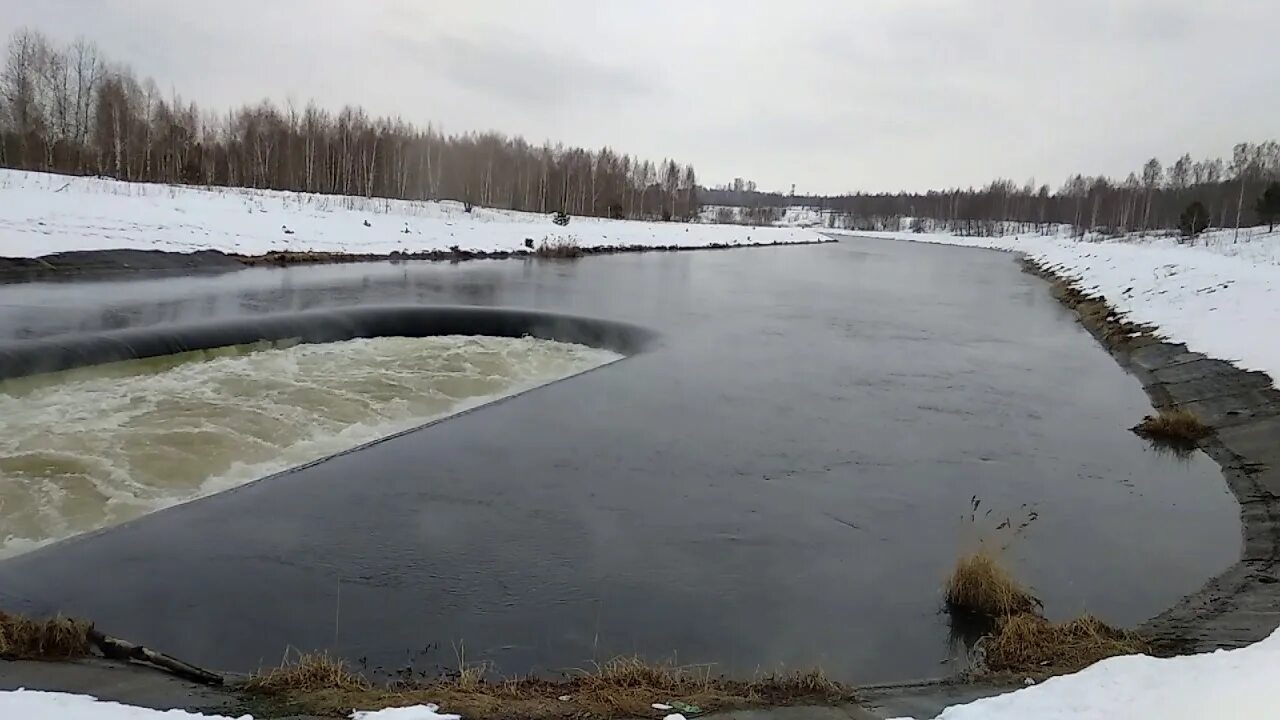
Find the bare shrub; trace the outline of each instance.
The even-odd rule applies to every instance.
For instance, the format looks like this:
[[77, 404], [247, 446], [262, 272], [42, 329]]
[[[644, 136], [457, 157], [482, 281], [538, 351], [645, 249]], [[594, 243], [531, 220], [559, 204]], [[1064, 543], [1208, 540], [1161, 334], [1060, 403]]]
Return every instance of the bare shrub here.
[[581, 257], [583, 252], [574, 236], [548, 236], [541, 241], [535, 251], [536, 256], [544, 258], [564, 259]]

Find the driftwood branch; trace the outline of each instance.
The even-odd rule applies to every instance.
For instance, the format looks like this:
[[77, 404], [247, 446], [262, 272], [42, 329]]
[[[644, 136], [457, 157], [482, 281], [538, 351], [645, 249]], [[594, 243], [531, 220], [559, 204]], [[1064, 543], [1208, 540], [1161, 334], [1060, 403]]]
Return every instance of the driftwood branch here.
[[217, 674], [192, 665], [167, 655], [133, 643], [106, 635], [93, 628], [88, 631], [88, 640], [102, 652], [105, 657], [111, 659], [146, 663], [188, 680], [207, 685], [222, 685], [224, 681], [223, 677]]

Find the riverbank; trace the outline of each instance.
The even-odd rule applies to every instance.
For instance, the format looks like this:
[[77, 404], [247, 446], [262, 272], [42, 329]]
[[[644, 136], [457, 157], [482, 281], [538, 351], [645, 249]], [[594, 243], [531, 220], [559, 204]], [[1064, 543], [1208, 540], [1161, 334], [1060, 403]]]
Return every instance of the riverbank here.
[[[50, 254], [34, 258], [0, 257], [0, 283], [80, 278], [93, 278], [135, 274], [201, 274], [227, 272], [254, 267], [279, 267], [370, 262], [400, 262], [419, 261], [456, 263], [467, 261], [543, 257], [533, 250], [466, 250], [456, 248], [443, 251], [436, 250], [413, 252], [393, 251], [387, 254], [297, 251], [275, 251], [259, 255], [228, 254], [218, 250], [203, 250], [187, 253], [156, 250], [130, 250], [126, 249], [74, 251]], [[775, 241], [746, 244], [672, 245], [589, 246], [574, 249], [575, 257], [633, 253], [695, 251], [823, 244], [837, 241], [818, 236], [815, 240]]]
[[1129, 322], [1153, 328], [1159, 336], [1187, 346], [1210, 357], [1223, 359], [1242, 369], [1267, 373], [1271, 378], [1280, 378], [1280, 334], [1258, 331], [1262, 328], [1280, 327], [1280, 231], [1268, 233], [1265, 227], [1241, 229], [1240, 242], [1233, 242], [1233, 230], [1213, 230], [1196, 239], [1194, 245], [1169, 236], [1111, 239], [1089, 237], [1084, 241], [1063, 233], [1045, 235], [1027, 233], [990, 237], [972, 237], [938, 233], [883, 232], [855, 233], [861, 236], [1021, 253], [1058, 277], [1071, 282], [1082, 292], [1103, 298], [1111, 309]]
[[1267, 637], [1280, 626], [1280, 394], [1267, 374], [1239, 369], [1230, 363], [1188, 350], [1186, 344], [1163, 341], [1154, 330], [1126, 320], [1100, 296], [1092, 295], [1036, 261], [1025, 260], [1027, 271], [1048, 279], [1058, 300], [1076, 312], [1081, 322], [1120, 363], [1139, 379], [1157, 409], [1185, 409], [1214, 431], [1198, 446], [1220, 465], [1227, 484], [1240, 506], [1244, 548], [1239, 562], [1195, 592], [1137, 629], [1167, 652], [1196, 653], [1244, 647]]
[[1258, 331], [1280, 323], [1280, 254], [1280, 235], [1248, 229], [1243, 243], [1227, 243], [1228, 230], [1210, 234], [1193, 247], [1167, 237], [1139, 242], [1086, 242], [1061, 236], [1017, 235], [979, 238], [926, 233], [867, 233], [876, 237], [1005, 250], [1024, 254], [1024, 269], [1049, 281], [1056, 296], [1119, 362], [1139, 379], [1156, 409], [1186, 409], [1214, 431], [1199, 447], [1220, 466], [1227, 484], [1239, 504], [1243, 535], [1240, 561], [1162, 614], [1141, 625], [1138, 630], [1169, 651], [1199, 652], [1242, 647], [1265, 638], [1280, 625], [1280, 395], [1274, 380], [1280, 370], [1280, 345], [1274, 333]]
[[379, 260], [420, 260], [453, 261], [535, 256], [542, 247], [552, 256], [604, 254], [820, 243], [827, 239], [810, 229], [574, 217], [561, 226], [548, 214], [469, 207], [454, 201], [414, 201], [255, 189], [133, 183], [98, 177], [78, 177], [0, 169], [0, 278], [120, 270], [223, 270], [245, 265], [278, 265]]
[[[948, 709], [945, 718], [1021, 718], [1056, 713], [1066, 718], [1120, 713], [1134, 717], [1168, 717], [1172, 711], [1200, 718], [1202, 710], [1234, 708], [1244, 717], [1260, 717], [1261, 708], [1269, 707], [1270, 679], [1279, 642], [1273, 635], [1280, 626], [1280, 392], [1267, 374], [1242, 369], [1162, 338], [1157, 327], [1135, 323], [1101, 296], [1082, 288], [1083, 281], [1043, 262], [1023, 256], [1023, 269], [1048, 281], [1055, 296], [1119, 363], [1139, 380], [1157, 410], [1186, 410], [1214, 431], [1198, 447], [1220, 465], [1225, 481], [1240, 506], [1243, 548], [1239, 562], [1137, 629], [1161, 655], [1174, 661], [1131, 656], [1103, 661], [1079, 673], [1055, 678], [1042, 685], [987, 700], [1003, 691], [975, 684], [975, 701]], [[932, 700], [940, 688], [951, 698], [967, 684], [928, 683], [896, 689], [896, 696], [909, 704], [923, 698], [926, 704], [911, 716], [922, 720], [939, 714]]]
[[[332, 716], [300, 714], [299, 708], [269, 707], [245, 695], [233, 686], [211, 687], [190, 682], [140, 666], [100, 659], [90, 659], [71, 663], [19, 662], [0, 661], [0, 693], [20, 689], [87, 695], [104, 701], [163, 711], [175, 709], [199, 714], [238, 717], [248, 712], [257, 720], [284, 718], [291, 720], [332, 720]], [[898, 716], [932, 717], [948, 707], [1007, 692], [1016, 687], [1002, 684], [932, 682], [928, 683], [869, 686], [856, 689], [856, 699], [816, 705], [760, 705], [698, 715], [701, 720], [874, 720]], [[658, 720], [675, 710], [652, 709], [651, 713], [636, 717]], [[446, 706], [441, 709], [448, 712], [457, 710]]]

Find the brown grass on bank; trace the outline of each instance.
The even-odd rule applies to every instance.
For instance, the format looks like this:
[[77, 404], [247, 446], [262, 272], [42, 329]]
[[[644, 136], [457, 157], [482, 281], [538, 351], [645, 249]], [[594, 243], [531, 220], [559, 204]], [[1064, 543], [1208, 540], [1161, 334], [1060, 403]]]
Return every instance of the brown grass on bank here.
[[537, 257], [557, 259], [579, 258], [584, 253], [573, 236], [555, 236], [545, 238], [540, 242], [534, 253]]
[[993, 634], [983, 639], [982, 644], [985, 666], [988, 671], [1038, 675], [1045, 675], [1076, 672], [1100, 660], [1115, 656], [1150, 652], [1151, 646], [1136, 633], [1111, 627], [1089, 615], [1057, 625], [1035, 614], [1019, 614], [1001, 620]]
[[1160, 409], [1157, 415], [1145, 417], [1142, 422], [1133, 428], [1134, 432], [1148, 439], [1184, 444], [1194, 444], [1212, 433], [1211, 429], [1200, 421], [1194, 414], [1187, 410], [1180, 409]]
[[23, 616], [0, 611], [0, 658], [11, 660], [65, 661], [84, 657], [90, 655], [90, 645], [88, 635], [91, 625], [87, 622], [60, 616], [45, 620], [33, 620]]
[[240, 255], [232, 255], [235, 259], [245, 265], [253, 267], [260, 266], [277, 266], [319, 264], [334, 264], [349, 263], [367, 260], [379, 259], [380, 256], [368, 254], [353, 254], [330, 252], [304, 251], [270, 251], [264, 254], [248, 256]]
[[326, 653], [308, 653], [287, 651], [281, 665], [253, 676], [245, 684], [246, 689], [257, 692], [309, 692], [325, 690], [356, 692], [368, 690], [372, 687], [362, 676], [348, 668], [344, 661], [330, 656]]
[[698, 706], [704, 711], [765, 705], [842, 703], [853, 699], [852, 691], [817, 671], [771, 674], [748, 681], [732, 680], [714, 676], [709, 666], [680, 666], [670, 663], [653, 664], [634, 657], [620, 657], [586, 670], [573, 671], [556, 681], [530, 677], [501, 680], [487, 679], [484, 665], [468, 665], [444, 678], [420, 681], [396, 681], [380, 688], [352, 673], [339, 662], [322, 655], [299, 655], [284, 667], [261, 674], [247, 682], [245, 688], [281, 710], [329, 716], [348, 716], [352, 710], [434, 703], [473, 720], [512, 717], [546, 720], [567, 717], [603, 718], [648, 716], [654, 714], [651, 704], [676, 701]]
[[1059, 275], [1060, 268], [1042, 265], [1025, 258], [1022, 263], [1026, 270], [1050, 282], [1052, 292], [1062, 303], [1076, 312], [1082, 324], [1112, 349], [1135, 348], [1158, 341], [1154, 327], [1133, 322], [1123, 317], [1107, 304], [1105, 298], [1090, 294], [1080, 289], [1076, 280]]
[[959, 558], [945, 586], [945, 600], [949, 608], [993, 618], [1003, 617], [1020, 613], [1034, 612], [1041, 606], [1040, 602], [1016, 581], [1000, 561], [996, 553], [984, 545], [977, 551]]

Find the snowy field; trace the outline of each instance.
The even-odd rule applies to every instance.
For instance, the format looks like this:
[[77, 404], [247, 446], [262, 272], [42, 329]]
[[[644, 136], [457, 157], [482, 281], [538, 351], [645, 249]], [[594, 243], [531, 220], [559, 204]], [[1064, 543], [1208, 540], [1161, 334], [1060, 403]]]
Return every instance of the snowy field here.
[[[1273, 681], [1280, 669], [1280, 630], [1270, 637], [1251, 646], [1235, 650], [1163, 659], [1140, 656], [1125, 656], [1106, 659], [1076, 674], [1053, 678], [1018, 691], [945, 709], [936, 720], [1096, 720], [1104, 718], [1124, 718], [1128, 720], [1261, 720], [1280, 717], [1272, 691]], [[163, 712], [98, 701], [88, 696], [18, 690], [0, 693], [0, 719], [24, 720], [233, 720], [216, 716], [203, 716], [178, 710]], [[459, 720], [458, 715], [448, 715], [433, 705], [368, 712], [352, 712], [352, 720]], [[247, 714], [237, 720], [253, 720]]]
[[1075, 239], [1064, 233], [1053, 235], [1024, 234], [999, 237], [964, 237], [937, 233], [885, 232], [849, 232], [854, 235], [1019, 251], [1063, 275], [1078, 280], [1082, 289], [1104, 296], [1115, 309], [1133, 321], [1154, 326], [1161, 335], [1211, 357], [1230, 361], [1243, 369], [1264, 371], [1275, 380], [1280, 378], [1280, 324], [1280, 231], [1270, 232], [1264, 227], [1241, 229], [1239, 242], [1234, 242], [1235, 230], [1217, 230], [1198, 237], [1194, 246], [1179, 244], [1176, 238], [1165, 237], [1117, 240]]
[[264, 190], [161, 185], [0, 169], [0, 257], [35, 257], [71, 250], [137, 249], [188, 252], [209, 249], [254, 256], [273, 251], [303, 251], [388, 254], [392, 252], [445, 251], [454, 246], [473, 251], [514, 251], [526, 248], [525, 242], [570, 238], [583, 248], [634, 246], [698, 247], [820, 241], [820, 235], [805, 229], [609, 220], [576, 216], [563, 228], [541, 214], [479, 208], [468, 214], [458, 202], [409, 201]]

